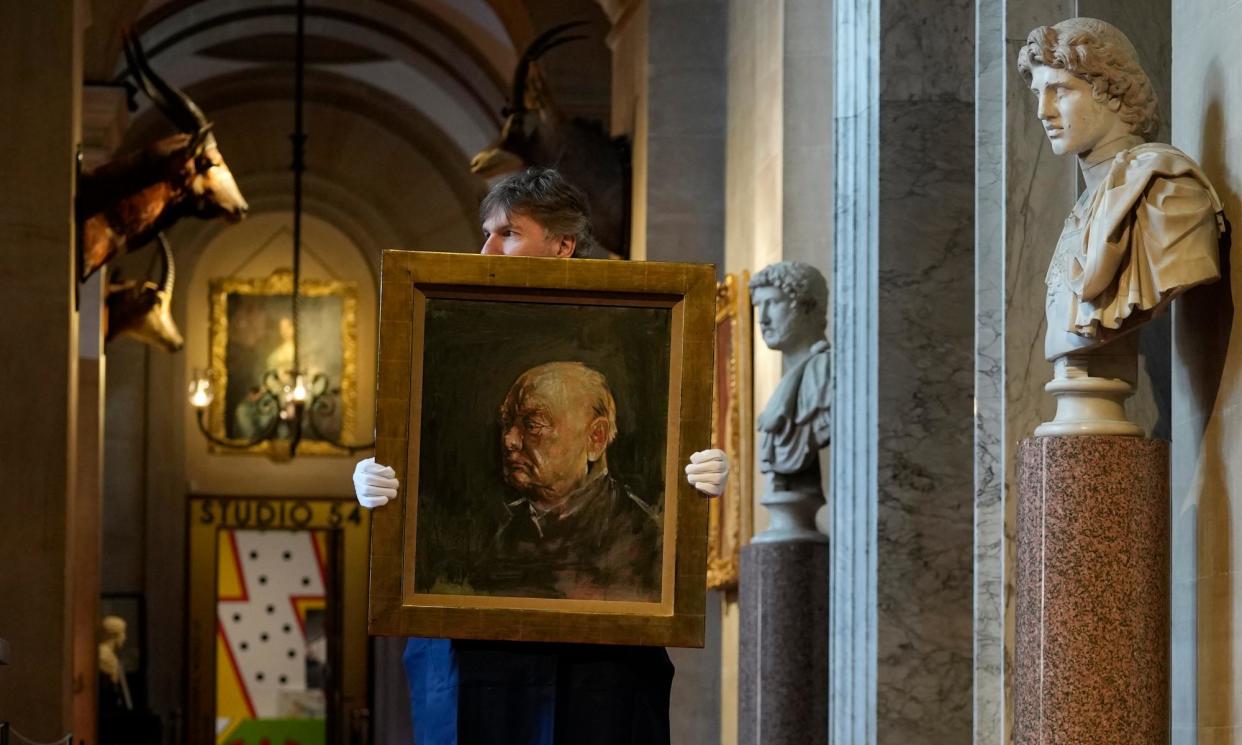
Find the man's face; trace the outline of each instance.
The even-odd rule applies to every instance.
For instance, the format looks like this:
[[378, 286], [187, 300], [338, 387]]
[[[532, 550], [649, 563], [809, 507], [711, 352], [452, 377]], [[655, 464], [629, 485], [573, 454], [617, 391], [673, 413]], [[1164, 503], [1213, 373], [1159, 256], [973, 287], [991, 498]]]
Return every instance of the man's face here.
[[567, 379], [551, 386], [546, 378], [541, 385], [515, 383], [502, 407], [501, 418], [504, 477], [510, 486], [531, 498], [555, 503], [582, 483], [587, 474], [590, 462], [602, 454], [603, 446], [599, 439], [603, 418], [595, 417], [585, 395]]
[[801, 321], [801, 312], [790, 296], [777, 287], [766, 286], [754, 289], [752, 300], [756, 316], [764, 342], [770, 349], [781, 351], [787, 348], [794, 339]]
[[568, 257], [572, 255], [575, 247], [575, 238], [568, 236], [550, 237], [542, 225], [529, 216], [515, 212], [507, 213], [496, 211], [487, 217], [482, 224], [485, 241], [479, 253], [486, 255], [549, 257]]
[[1031, 89], [1037, 100], [1037, 115], [1044, 127], [1054, 153], [1082, 155], [1089, 153], [1098, 146], [1129, 133], [1129, 127], [1110, 103], [1096, 101], [1090, 85], [1084, 80], [1063, 69], [1037, 64], [1032, 69]]

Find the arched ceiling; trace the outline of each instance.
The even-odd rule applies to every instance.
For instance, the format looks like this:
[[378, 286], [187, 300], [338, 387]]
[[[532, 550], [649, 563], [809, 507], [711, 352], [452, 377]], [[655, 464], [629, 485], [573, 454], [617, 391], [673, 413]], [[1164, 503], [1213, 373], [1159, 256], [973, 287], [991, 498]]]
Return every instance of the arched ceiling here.
[[[469, 172], [469, 159], [496, 136], [517, 55], [540, 29], [570, 20], [587, 20], [591, 39], [563, 47], [541, 62], [539, 73], [559, 106], [568, 114], [608, 120], [610, 55], [604, 43], [609, 26], [596, 0], [307, 0], [306, 133], [306, 209], [353, 232], [358, 246], [473, 250], [478, 231], [476, 209], [486, 184]], [[85, 48], [87, 79], [114, 80], [126, 74], [119, 43], [124, 28], [137, 33], [155, 71], [193, 98], [212, 121], [223, 153], [255, 211], [288, 209], [292, 189], [290, 135], [293, 126], [295, 1], [283, 0], [93, 0]], [[167, 132], [167, 124], [142, 95], [124, 140], [128, 148], [146, 143]]]

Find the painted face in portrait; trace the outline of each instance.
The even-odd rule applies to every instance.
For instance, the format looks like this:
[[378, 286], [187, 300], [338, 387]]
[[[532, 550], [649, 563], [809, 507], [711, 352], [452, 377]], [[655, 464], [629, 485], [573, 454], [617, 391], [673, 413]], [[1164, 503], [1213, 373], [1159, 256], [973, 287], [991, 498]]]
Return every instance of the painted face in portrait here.
[[597, 414], [581, 371], [587, 368], [571, 363], [551, 363], [528, 371], [511, 388], [501, 409], [501, 430], [504, 480], [513, 488], [547, 507], [555, 506], [586, 480], [594, 464], [601, 462], [610, 439], [608, 418]]
[[529, 216], [515, 212], [506, 213], [498, 211], [492, 213], [482, 224], [485, 241], [480, 251], [483, 255], [493, 255], [566, 258], [574, 254], [575, 240], [572, 236], [549, 236], [542, 225]]
[[1105, 102], [1097, 101], [1088, 82], [1064, 69], [1038, 64], [1031, 67], [1031, 89], [1037, 100], [1037, 115], [1045, 130], [1054, 153], [1061, 154], [1085, 155], [1101, 145], [1130, 134], [1131, 128], [1119, 114], [1120, 102], [1115, 98]]
[[753, 292], [752, 297], [755, 313], [764, 342], [770, 349], [780, 351], [788, 348], [798, 333], [803, 314], [794, 301], [787, 293], [777, 287], [766, 286], [756, 288]]

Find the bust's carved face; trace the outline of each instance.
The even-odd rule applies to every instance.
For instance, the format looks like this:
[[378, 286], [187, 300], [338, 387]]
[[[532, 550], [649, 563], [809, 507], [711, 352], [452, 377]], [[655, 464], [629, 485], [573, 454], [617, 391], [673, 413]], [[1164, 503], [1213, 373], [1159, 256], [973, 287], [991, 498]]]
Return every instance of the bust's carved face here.
[[1063, 69], [1040, 64], [1031, 68], [1031, 89], [1037, 99], [1037, 115], [1043, 125], [1054, 153], [1059, 154], [1086, 155], [1100, 145], [1129, 134], [1130, 128], [1118, 113], [1119, 103], [1116, 99], [1105, 102], [1095, 100], [1091, 87], [1085, 80]]
[[788, 349], [799, 336], [807, 322], [807, 314], [801, 312], [792, 297], [778, 287], [766, 286], [754, 289], [752, 296], [756, 319], [765, 344], [771, 349], [781, 351]]

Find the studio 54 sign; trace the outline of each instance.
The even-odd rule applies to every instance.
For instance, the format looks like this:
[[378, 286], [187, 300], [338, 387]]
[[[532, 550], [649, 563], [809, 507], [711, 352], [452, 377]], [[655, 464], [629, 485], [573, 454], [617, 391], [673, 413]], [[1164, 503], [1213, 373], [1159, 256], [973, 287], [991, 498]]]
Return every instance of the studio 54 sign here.
[[362, 525], [364, 521], [362, 509], [356, 502], [340, 500], [314, 500], [283, 498], [199, 498], [193, 500], [195, 519], [198, 524], [234, 528], [274, 529], [336, 528]]

